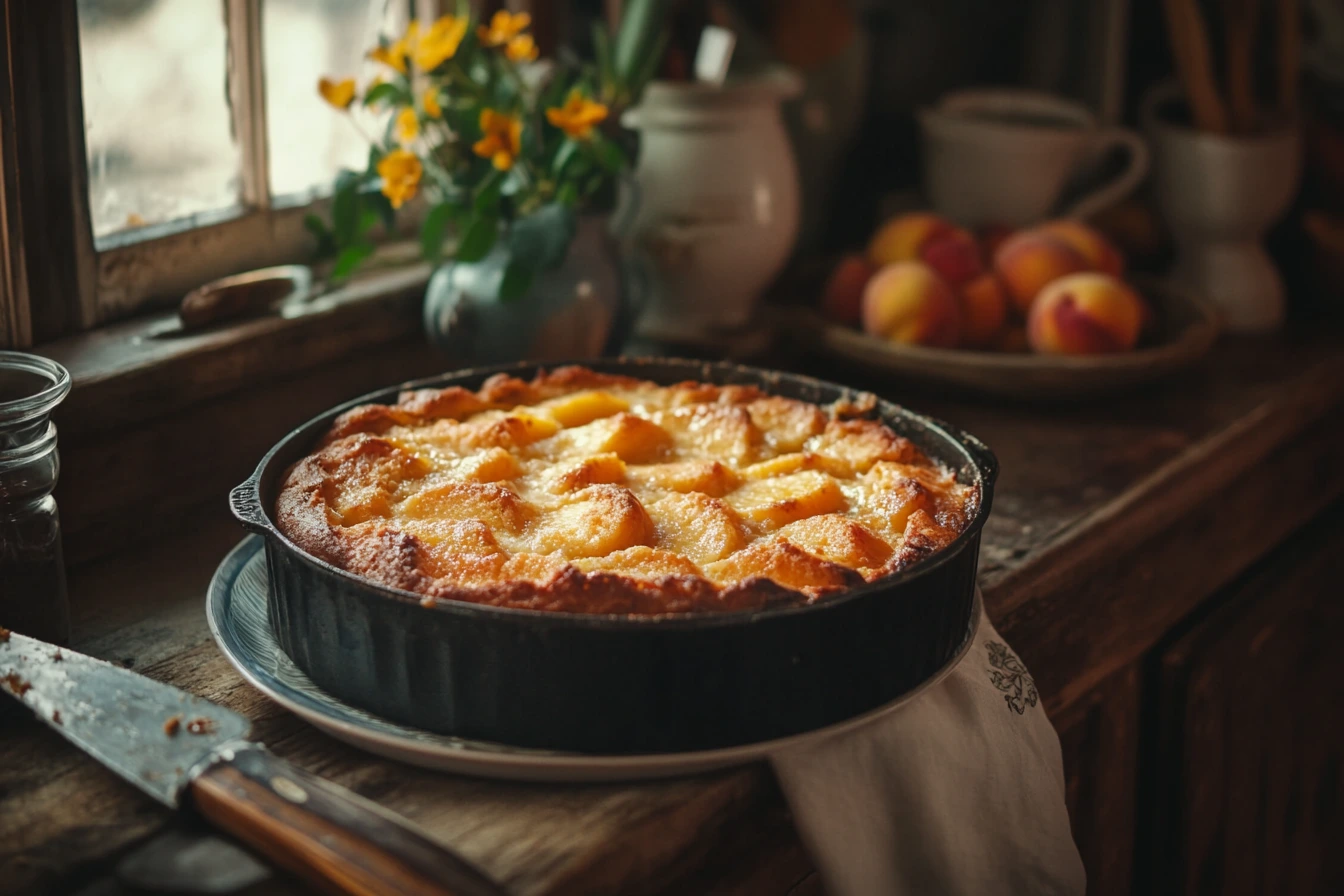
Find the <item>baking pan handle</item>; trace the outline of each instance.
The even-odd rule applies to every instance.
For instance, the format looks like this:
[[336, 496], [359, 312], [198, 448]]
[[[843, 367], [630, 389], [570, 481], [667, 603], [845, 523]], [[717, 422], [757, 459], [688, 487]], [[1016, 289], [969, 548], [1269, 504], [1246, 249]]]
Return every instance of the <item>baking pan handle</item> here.
[[255, 474], [230, 491], [230, 508], [233, 514], [247, 529], [260, 534], [270, 533], [272, 528], [263, 511], [259, 493], [259, 477]]

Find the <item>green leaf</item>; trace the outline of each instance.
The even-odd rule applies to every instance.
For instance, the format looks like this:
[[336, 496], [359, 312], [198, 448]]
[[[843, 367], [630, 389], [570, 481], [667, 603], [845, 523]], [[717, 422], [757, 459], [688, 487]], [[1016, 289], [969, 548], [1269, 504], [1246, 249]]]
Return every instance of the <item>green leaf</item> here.
[[332, 280], [341, 280], [346, 278], [368, 257], [374, 252], [374, 247], [366, 242], [346, 247], [340, 252], [330, 275]]
[[359, 210], [359, 221], [358, 232], [361, 237], [365, 235], [381, 221], [381, 217], [376, 209], [367, 205], [361, 204]]
[[592, 29], [592, 39], [599, 80], [604, 87], [612, 82], [613, 78], [610, 40], [606, 26], [600, 20], [594, 22]]
[[526, 295], [534, 278], [534, 272], [530, 267], [515, 259], [507, 265], [500, 280], [498, 294], [498, 299], [503, 302], [515, 301]]
[[350, 246], [357, 240], [359, 226], [358, 203], [358, 194], [360, 179], [354, 172], [343, 171], [338, 174], [333, 201], [333, 225], [335, 241], [339, 246]]
[[505, 172], [500, 171], [492, 166], [489, 173], [482, 181], [478, 187], [473, 202], [473, 208], [479, 213], [493, 210], [498, 204], [505, 178]]
[[560, 178], [571, 161], [580, 155], [582, 147], [575, 141], [567, 137], [561, 144], [552, 163], [551, 170], [553, 176]]
[[566, 78], [554, 77], [545, 85], [537, 102], [537, 108], [542, 109], [554, 108], [562, 106], [571, 85], [567, 82]]
[[496, 241], [498, 230], [498, 218], [492, 209], [488, 211], [477, 211], [465, 228], [459, 241], [455, 256], [457, 260], [465, 262], [477, 262], [488, 253]]
[[448, 223], [455, 218], [458, 209], [449, 203], [445, 202], [433, 207], [426, 217], [421, 229], [420, 239], [422, 256], [434, 264], [441, 258], [445, 230]]
[[304, 216], [303, 222], [305, 229], [316, 239], [315, 257], [320, 258], [325, 258], [336, 254], [336, 248], [333, 235], [326, 225], [317, 215], [310, 213]]
[[364, 106], [369, 107], [379, 104], [385, 104], [389, 106], [404, 106], [412, 104], [412, 99], [409, 92], [404, 86], [389, 82], [385, 82], [375, 86], [366, 93], [363, 100]]
[[377, 165], [381, 161], [385, 154], [384, 150], [376, 144], [371, 144], [369, 150], [366, 167], [365, 176], [371, 178], [377, 176]]
[[579, 202], [579, 191], [577, 186], [572, 182], [567, 181], [561, 184], [558, 188], [556, 194], [555, 201], [569, 208], [573, 208]]
[[669, 40], [667, 32], [661, 32], [656, 38], [649, 52], [636, 69], [627, 77], [623, 78], [618, 74], [617, 79], [627, 105], [634, 105], [638, 103], [644, 88], [657, 72], [663, 60]]
[[378, 189], [362, 192], [361, 199], [361, 204], [371, 207], [381, 218], [387, 232], [391, 235], [396, 229], [396, 211], [392, 206], [389, 198]]
[[602, 137], [597, 131], [593, 131], [589, 144], [591, 153], [601, 167], [609, 173], [617, 173], [625, 169], [628, 165], [628, 161], [622, 149], [615, 143]]
[[623, 14], [612, 46], [612, 63], [617, 82], [625, 89], [631, 90], [639, 73], [647, 69], [655, 70], [661, 59], [661, 52], [655, 56], [653, 52], [664, 30], [664, 25], [668, 18], [668, 0], [630, 0], [624, 5]]
[[530, 215], [515, 222], [509, 230], [508, 241], [510, 252], [516, 263], [524, 264], [535, 271], [555, 268], [563, 261], [576, 228], [576, 220], [573, 210], [565, 204], [554, 202], [542, 207]]

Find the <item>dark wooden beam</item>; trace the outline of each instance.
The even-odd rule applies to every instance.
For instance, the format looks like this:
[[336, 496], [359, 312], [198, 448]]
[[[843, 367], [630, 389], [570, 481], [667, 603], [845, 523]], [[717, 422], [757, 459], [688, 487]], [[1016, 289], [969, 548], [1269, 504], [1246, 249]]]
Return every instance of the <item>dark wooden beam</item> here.
[[93, 318], [95, 259], [88, 203], [76, 0], [4, 0], [0, 12], [0, 148], [3, 152], [1, 242], [6, 257], [0, 268], [0, 345], [23, 346], [41, 342], [90, 324]]

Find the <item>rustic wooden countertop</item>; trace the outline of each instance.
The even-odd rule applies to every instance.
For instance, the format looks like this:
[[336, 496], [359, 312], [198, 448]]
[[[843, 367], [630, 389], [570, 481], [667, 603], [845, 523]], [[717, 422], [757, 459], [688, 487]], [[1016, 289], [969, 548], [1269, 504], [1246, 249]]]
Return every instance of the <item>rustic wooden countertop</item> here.
[[[981, 579], [990, 616], [1032, 669], [1051, 716], [1074, 712], [1098, 683], [1142, 654], [1173, 623], [1344, 492], [1344, 338], [1319, 334], [1223, 343], [1203, 367], [1128, 398], [1053, 408], [948, 400], [812, 358], [790, 365], [806, 372], [859, 385], [948, 420], [980, 436], [997, 451], [1003, 468], [981, 557]], [[435, 774], [367, 756], [317, 732], [246, 685], [213, 646], [201, 606], [207, 582], [224, 552], [243, 535], [226, 517], [222, 498], [196, 529], [142, 551], [71, 572], [75, 646], [229, 706], [255, 720], [255, 735], [281, 755], [404, 814], [478, 863], [518, 894], [682, 892], [790, 892], [810, 869], [766, 766], [666, 782], [617, 786], [552, 786], [497, 783]], [[181, 822], [34, 721], [12, 711], [0, 716], [0, 892], [34, 885], [96, 879], [134, 842]]]

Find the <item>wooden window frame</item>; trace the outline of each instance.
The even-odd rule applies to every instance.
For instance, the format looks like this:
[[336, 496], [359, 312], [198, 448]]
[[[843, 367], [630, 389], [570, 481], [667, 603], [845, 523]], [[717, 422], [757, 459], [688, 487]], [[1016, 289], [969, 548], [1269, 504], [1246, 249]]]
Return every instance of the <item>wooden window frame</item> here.
[[[319, 198], [279, 208], [270, 193], [261, 0], [221, 0], [227, 33], [227, 83], [232, 124], [240, 151], [240, 202], [235, 206], [95, 239], [91, 224], [76, 0], [0, 0], [0, 49], [6, 57], [0, 64], [0, 235], [0, 347], [29, 347], [73, 332], [93, 328], [166, 304], [208, 280], [254, 268], [306, 259], [312, 242], [302, 223], [307, 213], [327, 214], [330, 200]], [[409, 10], [432, 14], [444, 0], [407, 0]]]
[[[232, 128], [239, 151], [240, 197], [237, 205], [95, 240], [96, 257], [95, 316], [91, 326], [122, 318], [153, 305], [156, 298], [181, 295], [204, 282], [244, 270], [304, 260], [313, 245], [302, 219], [312, 211], [324, 216], [330, 207], [327, 199], [310, 197], [294, 205], [278, 205], [270, 190], [269, 123], [267, 113], [261, 0], [223, 0], [226, 35], [227, 86]], [[409, 15], [412, 8], [410, 0], [402, 0]]]
[[[40, 346], [65, 337], [165, 307], [203, 282], [245, 270], [306, 259], [312, 242], [302, 223], [307, 213], [328, 214], [329, 200], [321, 197], [299, 205], [277, 207], [270, 193], [261, 9], [261, 0], [220, 0], [226, 20], [229, 101], [241, 157], [241, 193], [239, 205], [95, 239], [91, 224], [76, 0], [0, 0], [0, 149], [0, 349]], [[455, 0], [407, 0], [411, 14], [427, 21], [456, 8]], [[505, 5], [539, 11], [546, 3], [472, 0], [480, 14]], [[401, 289], [404, 278], [393, 278], [392, 289]]]

